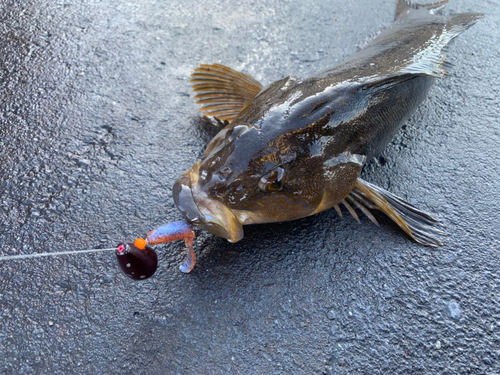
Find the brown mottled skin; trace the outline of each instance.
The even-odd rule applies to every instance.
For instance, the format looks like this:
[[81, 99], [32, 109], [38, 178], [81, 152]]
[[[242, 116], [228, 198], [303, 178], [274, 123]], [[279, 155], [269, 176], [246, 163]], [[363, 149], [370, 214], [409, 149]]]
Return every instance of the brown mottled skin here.
[[[446, 65], [442, 50], [451, 40], [482, 16], [470, 13], [444, 17], [430, 14], [428, 9], [413, 10], [406, 15], [400, 16], [393, 26], [378, 36], [369, 46], [355, 54], [339, 66], [305, 79], [287, 77], [265, 87], [251, 100], [243, 106], [241, 112], [208, 145], [204, 160], [197, 163], [177, 180], [173, 190], [175, 202], [187, 221], [235, 243], [243, 237], [242, 225], [292, 220], [312, 215], [332, 207], [345, 199], [353, 189], [364, 164], [383, 149], [426, 96], [434, 80], [445, 75]], [[258, 186], [260, 179], [279, 167], [285, 169], [282, 190], [264, 193]]]

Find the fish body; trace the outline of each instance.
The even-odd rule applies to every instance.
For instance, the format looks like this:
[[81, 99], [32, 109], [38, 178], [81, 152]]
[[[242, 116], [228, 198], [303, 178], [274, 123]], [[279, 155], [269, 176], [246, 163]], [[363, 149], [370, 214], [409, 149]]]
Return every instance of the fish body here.
[[305, 79], [289, 76], [263, 87], [251, 77], [218, 64], [200, 66], [192, 76], [193, 88], [204, 113], [229, 122], [209, 143], [204, 158], [178, 178], [173, 187], [174, 201], [187, 222], [234, 242], [243, 238], [243, 225], [287, 221], [306, 217], [334, 207], [340, 213], [339, 204], [343, 204], [357, 218], [351, 203], [376, 222], [368, 209], [379, 209], [393, 219], [407, 234], [424, 245], [436, 246], [442, 244], [435, 235], [442, 233], [435, 228], [439, 221], [392, 194], [358, 178], [366, 162], [383, 150], [403, 124], [425, 98], [434, 81], [445, 76], [449, 66], [443, 53], [450, 41], [481, 18], [482, 14], [468, 13], [446, 16], [434, 14], [445, 2], [418, 6], [401, 0], [397, 2], [396, 22], [373, 40], [371, 44], [336, 67]]

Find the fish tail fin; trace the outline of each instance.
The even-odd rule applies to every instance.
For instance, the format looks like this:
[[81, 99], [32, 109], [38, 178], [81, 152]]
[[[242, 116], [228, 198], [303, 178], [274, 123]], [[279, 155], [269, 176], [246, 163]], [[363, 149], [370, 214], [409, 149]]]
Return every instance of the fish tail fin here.
[[443, 74], [440, 78], [448, 74], [448, 73], [454, 65], [451, 62], [447, 61], [445, 56], [448, 50], [450, 43], [458, 36], [463, 32], [473, 25], [480, 19], [484, 17], [484, 14], [478, 13], [461, 13], [447, 16], [446, 26], [448, 30], [446, 34], [443, 37], [443, 46], [441, 50], [440, 57], [442, 70]]
[[480, 13], [458, 13], [460, 14], [455, 14], [447, 16], [448, 21], [447, 22], [447, 27], [450, 27], [448, 32], [451, 36], [450, 41], [466, 30], [470, 27], [474, 25], [478, 20], [484, 17], [484, 14]]
[[[408, 0], [397, 0], [395, 17], [395, 21], [400, 21], [405, 19], [417, 12], [419, 9], [420, 11], [424, 10], [432, 14], [439, 13], [447, 4], [449, 0], [443, 0], [421, 4]], [[479, 19], [484, 17], [484, 14], [476, 13], [463, 13], [447, 16], [448, 20], [447, 25], [451, 28], [450, 32], [456, 36], [477, 22]]]
[[452, 67], [451, 63], [447, 61], [446, 54], [449, 44], [459, 35], [473, 25], [480, 19], [484, 17], [484, 14], [478, 13], [461, 13], [441, 17], [443, 29], [438, 38], [426, 48], [420, 52], [420, 58], [413, 63], [408, 65], [406, 68], [400, 71], [401, 73], [423, 75], [439, 78], [444, 78]]
[[407, 17], [412, 11], [420, 9], [425, 9], [431, 12], [437, 12], [445, 7], [449, 0], [442, 0], [434, 2], [426, 3], [419, 4], [409, 0], [397, 0], [397, 3], [395, 17], [395, 21], [401, 20]]
[[[416, 207], [386, 190], [363, 180], [358, 177], [354, 188], [349, 197], [356, 201], [355, 206], [364, 205], [366, 210], [362, 210], [366, 215], [367, 208], [380, 210], [388, 216], [406, 233], [417, 242], [423, 245], [434, 247], [442, 246], [442, 243], [437, 236], [447, 234], [435, 227], [444, 226], [437, 218], [416, 208]], [[376, 220], [371, 214], [367, 215], [374, 223], [378, 225]]]

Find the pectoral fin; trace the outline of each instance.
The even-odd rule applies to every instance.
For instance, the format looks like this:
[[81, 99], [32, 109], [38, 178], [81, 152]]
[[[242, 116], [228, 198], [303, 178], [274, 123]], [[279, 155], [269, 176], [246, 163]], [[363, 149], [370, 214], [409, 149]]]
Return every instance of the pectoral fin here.
[[192, 88], [195, 94], [196, 103], [203, 106], [199, 109], [204, 115], [213, 116], [221, 120], [232, 121], [249, 101], [251, 101], [259, 92], [262, 88], [262, 85], [249, 75], [244, 73], [238, 72], [228, 67], [219, 64], [205, 65], [203, 64], [192, 73], [190, 82], [193, 83]]
[[386, 190], [358, 178], [352, 191], [350, 197], [359, 204], [368, 208], [381, 210], [388, 216], [405, 232], [417, 242], [423, 245], [435, 247], [442, 246], [442, 243], [437, 236], [446, 234], [435, 227], [444, 225], [434, 216], [417, 209], [416, 207]]

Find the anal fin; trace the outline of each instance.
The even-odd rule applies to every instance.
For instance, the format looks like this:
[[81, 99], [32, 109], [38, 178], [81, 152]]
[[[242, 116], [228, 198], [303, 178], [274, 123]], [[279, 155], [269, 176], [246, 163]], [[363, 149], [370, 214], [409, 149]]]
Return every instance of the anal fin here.
[[213, 116], [221, 120], [232, 121], [249, 101], [251, 101], [259, 92], [262, 88], [262, 85], [249, 75], [244, 73], [239, 72], [223, 65], [217, 64], [208, 65], [202, 64], [191, 74], [192, 79], [189, 81], [193, 84], [192, 88], [195, 94], [196, 103], [202, 105], [200, 111], [207, 116]]
[[443, 244], [437, 236], [447, 234], [435, 227], [444, 226], [437, 218], [429, 214], [419, 210], [411, 204], [384, 189], [358, 178], [351, 194], [355, 196], [359, 202], [371, 208], [374, 206], [383, 212], [388, 216], [406, 233], [417, 242], [423, 245], [434, 247], [442, 246]]

